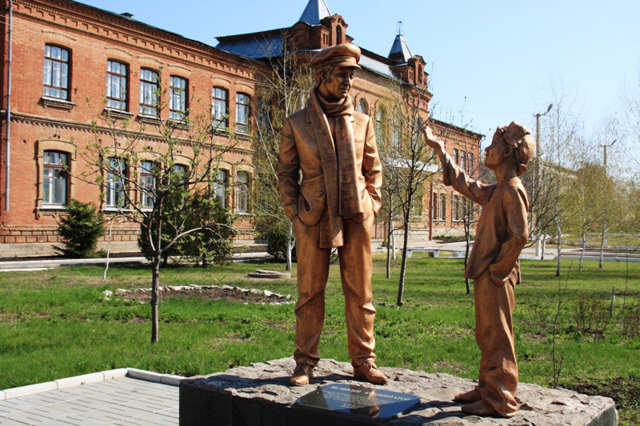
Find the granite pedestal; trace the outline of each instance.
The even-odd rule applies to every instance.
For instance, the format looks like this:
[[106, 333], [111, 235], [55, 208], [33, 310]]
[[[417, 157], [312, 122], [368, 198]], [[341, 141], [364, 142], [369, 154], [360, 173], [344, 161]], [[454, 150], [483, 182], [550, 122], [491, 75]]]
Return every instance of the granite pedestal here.
[[[195, 377], [182, 381], [180, 387], [180, 426], [272, 426], [358, 426], [376, 424], [380, 425], [479, 426], [497, 425], [526, 426], [616, 426], [618, 418], [613, 399], [603, 397], [582, 395], [572, 391], [551, 389], [523, 383], [519, 384], [517, 396], [521, 405], [516, 416], [509, 419], [480, 417], [461, 413], [462, 405], [452, 401], [455, 394], [473, 389], [475, 381], [438, 373], [434, 374], [397, 368], [380, 368], [389, 378], [387, 385], [378, 386], [352, 379], [352, 365], [334, 360], [321, 360], [314, 372], [315, 376], [309, 385], [293, 387], [287, 384], [296, 364], [291, 357], [233, 369], [204, 377]], [[420, 403], [405, 413], [384, 417], [372, 416], [372, 410], [333, 410], [329, 407], [308, 407], [301, 398], [318, 392], [318, 387], [335, 390], [349, 385], [353, 386], [412, 395], [419, 398]], [[327, 388], [335, 383], [340, 386]]]

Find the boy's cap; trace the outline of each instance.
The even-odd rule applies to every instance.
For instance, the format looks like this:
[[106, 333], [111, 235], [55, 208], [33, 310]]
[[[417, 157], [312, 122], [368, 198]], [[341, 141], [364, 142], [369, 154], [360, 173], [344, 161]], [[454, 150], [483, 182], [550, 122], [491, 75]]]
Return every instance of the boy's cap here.
[[519, 169], [518, 174], [521, 175], [526, 171], [526, 166], [532, 157], [535, 149], [535, 142], [529, 129], [514, 121], [506, 127], [499, 127], [498, 129], [502, 134], [505, 141], [509, 145], [515, 150]]
[[357, 46], [351, 43], [346, 43], [326, 48], [314, 55], [309, 64], [310, 68], [316, 69], [326, 64], [331, 64], [342, 67], [361, 68], [358, 64], [361, 54], [361, 49]]

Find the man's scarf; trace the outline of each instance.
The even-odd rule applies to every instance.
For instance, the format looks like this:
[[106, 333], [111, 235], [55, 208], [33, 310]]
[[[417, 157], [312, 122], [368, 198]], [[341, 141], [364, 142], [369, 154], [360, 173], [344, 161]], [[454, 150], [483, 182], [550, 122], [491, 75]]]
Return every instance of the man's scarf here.
[[[356, 168], [355, 144], [352, 123], [354, 110], [352, 100], [350, 96], [339, 102], [330, 102], [325, 99], [314, 88], [307, 103], [307, 107], [320, 152], [326, 189], [325, 193], [327, 214], [321, 218], [320, 247], [327, 248], [343, 246], [343, 218], [352, 218], [364, 212], [358, 189], [358, 174]], [[327, 115], [335, 118], [335, 142], [332, 136], [328, 122]]]

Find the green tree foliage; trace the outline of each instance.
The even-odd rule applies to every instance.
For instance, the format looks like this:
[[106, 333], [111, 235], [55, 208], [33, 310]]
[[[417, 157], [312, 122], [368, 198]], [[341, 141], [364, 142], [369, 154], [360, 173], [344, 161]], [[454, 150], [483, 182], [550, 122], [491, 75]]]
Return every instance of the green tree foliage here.
[[[168, 197], [166, 203], [165, 208], [173, 213], [163, 215], [163, 225], [162, 245], [165, 246], [174, 241], [181, 224], [182, 232], [197, 229], [180, 240], [163, 254], [163, 266], [166, 266], [167, 261], [170, 256], [180, 256], [182, 260], [188, 260], [200, 262], [203, 267], [211, 264], [224, 265], [229, 264], [233, 259], [233, 248], [231, 240], [237, 233], [232, 226], [234, 218], [215, 198], [212, 193], [208, 192], [192, 194], [188, 200], [183, 200], [180, 194]], [[149, 229], [153, 236], [152, 241], [157, 241], [155, 217], [148, 217], [146, 222], [140, 224], [141, 228], [141, 234], [138, 239], [138, 245], [141, 251], [147, 259], [153, 260], [154, 252], [147, 237]]]
[[104, 234], [105, 228], [102, 215], [93, 203], [83, 203], [73, 198], [66, 207], [67, 215], [61, 217], [58, 226], [58, 231], [63, 240], [64, 248], [55, 248], [65, 256], [76, 258], [89, 257], [95, 256], [98, 239]]

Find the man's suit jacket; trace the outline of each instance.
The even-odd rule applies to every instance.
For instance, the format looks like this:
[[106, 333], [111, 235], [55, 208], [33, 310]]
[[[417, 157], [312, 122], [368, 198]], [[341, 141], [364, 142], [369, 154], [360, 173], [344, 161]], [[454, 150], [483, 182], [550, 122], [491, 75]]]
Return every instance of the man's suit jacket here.
[[[308, 110], [304, 108], [286, 119], [283, 126], [278, 171], [279, 187], [287, 216], [292, 220], [297, 214], [303, 223], [309, 226], [316, 225], [322, 216], [326, 200], [326, 191], [331, 190], [337, 191], [338, 188], [326, 189], [320, 151]], [[378, 212], [381, 206], [381, 196], [382, 170], [376, 145], [374, 128], [370, 116], [354, 111], [351, 121], [354, 135], [358, 189], [363, 205], [363, 214], [352, 219], [361, 221]], [[299, 185], [299, 170], [302, 170], [302, 181]]]

